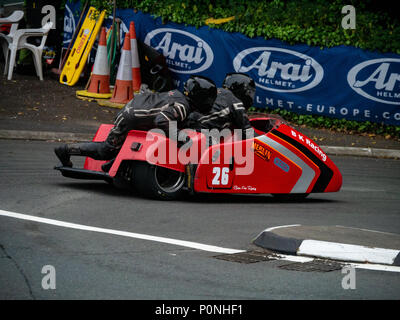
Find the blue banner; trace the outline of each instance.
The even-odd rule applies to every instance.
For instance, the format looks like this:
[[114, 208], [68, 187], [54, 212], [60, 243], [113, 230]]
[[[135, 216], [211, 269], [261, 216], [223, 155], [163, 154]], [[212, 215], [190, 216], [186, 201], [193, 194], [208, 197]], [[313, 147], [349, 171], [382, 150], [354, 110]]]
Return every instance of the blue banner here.
[[[151, 15], [129, 9], [117, 10], [117, 15], [123, 22], [122, 30], [128, 31], [130, 21], [134, 21], [138, 40], [150, 45], [164, 55], [177, 87], [182, 89], [183, 84], [190, 75], [199, 74], [209, 77], [214, 80], [217, 85], [221, 86], [225, 75], [230, 72], [245, 72], [255, 80], [257, 87], [254, 105], [261, 108], [279, 108], [303, 114], [321, 115], [352, 120], [377, 122], [394, 125], [400, 125], [400, 55], [389, 53], [385, 54], [363, 50], [348, 46], [340, 46], [323, 49], [302, 44], [290, 45], [275, 39], [267, 40], [261, 37], [249, 38], [239, 33], [230, 33], [207, 27], [198, 28], [172, 23], [163, 24], [160, 18], [154, 19]], [[72, 10], [66, 9], [66, 15]]]
[[63, 47], [67, 48], [70, 42], [77, 27], [79, 21], [80, 11], [80, 3], [79, 1], [75, 2], [68, 1], [65, 5], [64, 20], [63, 41]]

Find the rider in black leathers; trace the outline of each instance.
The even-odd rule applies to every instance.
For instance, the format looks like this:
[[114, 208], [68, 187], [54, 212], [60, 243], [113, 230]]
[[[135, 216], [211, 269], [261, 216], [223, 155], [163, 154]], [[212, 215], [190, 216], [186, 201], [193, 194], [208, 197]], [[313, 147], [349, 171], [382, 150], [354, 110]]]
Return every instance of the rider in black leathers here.
[[[217, 95], [217, 89], [213, 81], [205, 77], [197, 76], [191, 76], [185, 84], [184, 89], [184, 94], [177, 90], [159, 93], [146, 92], [135, 96], [117, 115], [112, 129], [104, 142], [85, 142], [81, 143], [67, 144], [57, 147], [54, 151], [61, 162], [63, 166], [73, 167], [70, 159], [70, 155], [87, 156], [97, 160], [111, 160], [116, 157], [125, 140], [127, 135], [130, 130], [149, 130], [155, 128], [160, 128], [168, 135], [170, 127], [170, 122], [176, 121], [179, 127], [192, 111], [198, 111], [204, 113], [209, 112]], [[177, 140], [177, 132], [168, 137]]]
[[251, 133], [254, 133], [247, 114], [247, 110], [252, 106], [255, 92], [255, 85], [254, 80], [247, 75], [242, 73], [229, 73], [225, 79], [222, 88], [218, 88], [218, 92], [217, 97], [210, 112], [205, 114], [197, 111], [190, 114], [186, 122], [187, 127], [198, 130], [203, 129], [214, 129], [222, 130], [226, 128], [233, 129], [243, 129], [243, 137]]

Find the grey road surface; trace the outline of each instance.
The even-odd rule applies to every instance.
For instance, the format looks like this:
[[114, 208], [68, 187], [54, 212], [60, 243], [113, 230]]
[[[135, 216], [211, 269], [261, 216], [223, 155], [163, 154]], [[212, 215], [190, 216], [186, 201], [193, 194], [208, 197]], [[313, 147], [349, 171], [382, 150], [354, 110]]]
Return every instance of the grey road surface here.
[[[56, 143], [24, 141], [0, 140], [0, 210], [8, 211], [90, 226], [189, 241], [234, 249], [248, 249], [254, 237], [265, 228], [291, 224], [314, 225], [338, 225], [376, 230], [385, 232], [400, 233], [400, 161], [366, 158], [332, 157], [344, 176], [343, 191], [333, 194], [315, 194], [301, 202], [280, 202], [269, 196], [226, 196], [204, 195], [179, 201], [165, 202], [146, 199], [130, 191], [116, 189], [104, 182], [80, 181], [65, 178], [51, 168], [58, 163], [53, 152]], [[400, 299], [400, 273], [356, 269], [356, 289], [343, 290], [341, 283], [344, 276], [339, 270], [325, 273], [290, 271], [279, 268], [286, 261], [274, 261], [243, 264], [215, 259], [215, 253], [158, 242], [72, 229], [0, 216], [0, 299], [171, 299], [175, 300], [202, 299]], [[53, 266], [56, 272], [56, 289], [45, 290], [41, 285], [46, 274], [41, 272], [43, 267], [48, 265]]]

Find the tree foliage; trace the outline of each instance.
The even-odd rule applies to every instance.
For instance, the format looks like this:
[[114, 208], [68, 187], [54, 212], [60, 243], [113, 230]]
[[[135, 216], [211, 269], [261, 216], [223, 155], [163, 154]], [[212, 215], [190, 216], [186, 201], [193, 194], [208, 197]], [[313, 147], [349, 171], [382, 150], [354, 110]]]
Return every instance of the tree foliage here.
[[[360, 48], [375, 51], [400, 53], [400, 23], [395, 13], [396, 9], [386, 5], [384, 1], [368, 0], [276, 0], [269, 1], [249, 0], [199, 0], [195, 1], [187, 0], [116, 0], [117, 8], [130, 8], [152, 14], [155, 18], [160, 17], [165, 22], [169, 21], [191, 25], [198, 27], [206, 25], [206, 20], [211, 17], [216, 19], [234, 16], [234, 20], [220, 24], [210, 24], [210, 28], [217, 28], [229, 32], [240, 32], [251, 38], [259, 36], [267, 39], [274, 38], [284, 41], [290, 44], [302, 43], [323, 48], [341, 45], [349, 45]], [[341, 22], [344, 16], [341, 12], [342, 6], [352, 4], [356, 10], [356, 29], [342, 29]], [[111, 14], [113, 7], [113, 0], [90, 0], [90, 4], [100, 9], [107, 9]]]

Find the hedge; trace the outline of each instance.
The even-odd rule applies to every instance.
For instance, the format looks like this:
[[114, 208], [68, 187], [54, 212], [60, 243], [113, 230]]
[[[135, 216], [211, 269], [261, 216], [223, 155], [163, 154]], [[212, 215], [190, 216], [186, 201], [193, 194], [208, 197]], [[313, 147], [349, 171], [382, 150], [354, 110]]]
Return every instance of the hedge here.
[[[164, 22], [170, 21], [199, 27], [204, 26], [209, 18], [220, 19], [230, 17], [235, 17], [230, 21], [219, 24], [215, 23], [207, 24], [212, 28], [217, 28], [229, 32], [239, 32], [251, 37], [261, 36], [267, 39], [274, 38], [285, 41], [290, 44], [302, 43], [323, 48], [341, 45], [348, 45], [373, 51], [400, 53], [400, 22], [396, 14], [396, 9], [386, 5], [384, 1], [370, 0], [280, 0], [267, 1], [247, 0], [199, 0], [195, 1], [187, 0], [117, 0], [117, 8], [131, 8], [152, 14], [154, 18], [161, 17]], [[343, 5], [352, 4], [356, 10], [356, 29], [343, 29], [341, 23], [344, 16], [341, 12]], [[112, 0], [90, 0], [92, 6], [112, 12]]]

